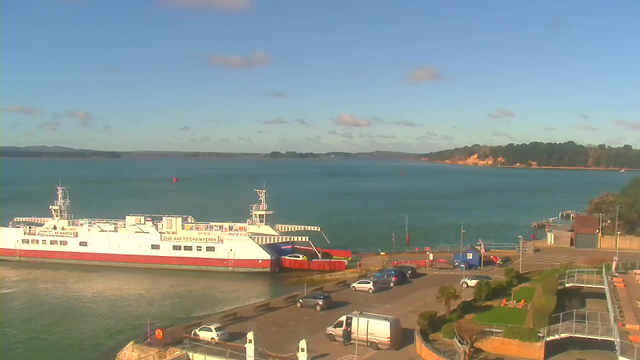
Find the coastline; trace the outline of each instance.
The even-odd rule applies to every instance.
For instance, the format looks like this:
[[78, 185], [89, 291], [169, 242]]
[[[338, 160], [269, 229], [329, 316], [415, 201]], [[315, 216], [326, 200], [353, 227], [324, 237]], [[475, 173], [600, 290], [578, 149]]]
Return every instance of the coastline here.
[[419, 161], [437, 164], [450, 165], [470, 166], [477, 167], [500, 168], [527, 169], [533, 169], [556, 170], [582, 170], [605, 171], [617, 171], [624, 170], [624, 172], [631, 171], [640, 171], [640, 169], [620, 168], [613, 168], [591, 167], [563, 167], [541, 166], [517, 166], [513, 165], [509, 166], [505, 165], [483, 165], [479, 164], [459, 163], [438, 161], [434, 161], [422, 159]]

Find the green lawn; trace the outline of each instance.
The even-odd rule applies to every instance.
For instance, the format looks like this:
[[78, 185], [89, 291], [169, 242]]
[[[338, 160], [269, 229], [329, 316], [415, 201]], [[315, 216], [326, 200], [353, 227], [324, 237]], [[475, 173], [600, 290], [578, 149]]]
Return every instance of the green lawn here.
[[501, 324], [508, 325], [524, 325], [527, 316], [528, 310], [524, 309], [495, 306], [491, 309], [485, 312], [479, 313], [474, 317], [474, 321], [478, 322], [487, 323]]
[[514, 294], [514, 300], [518, 302], [522, 300], [523, 299], [528, 303], [530, 303], [533, 299], [536, 289], [535, 287], [522, 287], [518, 289], [517, 289]]

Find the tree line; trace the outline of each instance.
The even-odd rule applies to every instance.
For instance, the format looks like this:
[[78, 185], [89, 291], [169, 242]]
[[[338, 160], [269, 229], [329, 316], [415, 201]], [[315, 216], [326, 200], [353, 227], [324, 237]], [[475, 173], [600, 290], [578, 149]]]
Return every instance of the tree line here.
[[495, 165], [514, 166], [519, 164], [523, 166], [567, 167], [621, 168], [640, 169], [640, 150], [634, 149], [629, 145], [615, 148], [604, 144], [596, 145], [580, 145], [572, 141], [561, 143], [550, 143], [536, 142], [517, 144], [511, 143], [504, 146], [484, 146], [477, 144], [454, 149], [435, 152], [423, 155], [431, 161], [453, 161], [464, 160], [477, 154], [479, 160], [485, 160], [493, 157]]
[[616, 208], [618, 211], [618, 231], [624, 234], [631, 234], [640, 236], [640, 175], [632, 179], [619, 193], [607, 192], [591, 200], [587, 208], [586, 213], [595, 215], [602, 214], [602, 230], [603, 234], [614, 234], [615, 230]]

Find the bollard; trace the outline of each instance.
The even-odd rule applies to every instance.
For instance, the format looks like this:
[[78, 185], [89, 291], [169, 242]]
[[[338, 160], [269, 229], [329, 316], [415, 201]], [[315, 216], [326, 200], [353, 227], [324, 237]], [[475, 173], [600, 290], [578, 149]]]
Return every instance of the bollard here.
[[307, 360], [309, 359], [308, 354], [308, 346], [307, 341], [304, 339], [299, 342], [299, 343], [297, 356], [298, 360]]
[[255, 343], [254, 334], [252, 330], [251, 332], [247, 333], [246, 340], [245, 348], [246, 350], [246, 359], [249, 360], [254, 360], [255, 358]]

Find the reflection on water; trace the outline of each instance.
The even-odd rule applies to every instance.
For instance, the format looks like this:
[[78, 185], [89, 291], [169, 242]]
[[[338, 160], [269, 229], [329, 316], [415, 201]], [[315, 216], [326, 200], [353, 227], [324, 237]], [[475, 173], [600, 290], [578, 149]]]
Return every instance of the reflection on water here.
[[21, 263], [2, 261], [0, 265], [0, 283], [2, 322], [0, 329], [2, 340], [1, 359], [27, 359], [46, 354], [48, 359], [91, 358], [113, 356], [107, 351], [114, 350], [114, 344], [123, 344], [132, 337], [146, 332], [148, 318], [154, 327], [164, 326], [182, 321], [186, 318], [212, 313], [226, 308], [285, 294], [297, 290], [269, 274], [239, 274], [118, 268], [51, 264]]

